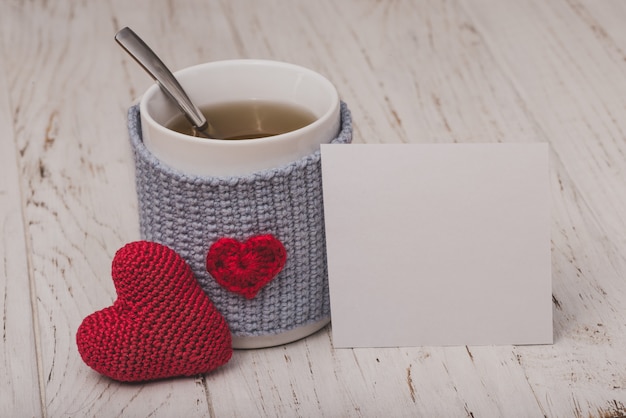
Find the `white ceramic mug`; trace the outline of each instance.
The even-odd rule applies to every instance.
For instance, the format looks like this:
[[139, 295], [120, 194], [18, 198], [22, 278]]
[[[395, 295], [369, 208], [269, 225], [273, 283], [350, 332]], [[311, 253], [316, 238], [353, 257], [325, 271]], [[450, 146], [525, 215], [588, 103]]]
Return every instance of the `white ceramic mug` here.
[[[260, 171], [281, 167], [310, 155], [319, 150], [319, 144], [330, 142], [338, 136], [342, 123], [340, 98], [332, 83], [316, 72], [293, 64], [261, 60], [229, 60], [198, 65], [176, 72], [175, 76], [197, 106], [202, 107], [223, 103], [256, 100], [292, 104], [310, 111], [315, 117], [314, 122], [297, 130], [263, 138], [235, 140], [205, 139], [182, 134], [164, 127], [181, 112], [170, 101], [156, 84], [149, 88], [140, 101], [140, 112], [142, 140], [145, 147], [153, 156], [170, 167], [185, 174], [202, 178], [244, 176]], [[233, 336], [233, 348], [258, 348], [278, 345], [294, 341], [318, 331], [330, 321], [328, 317], [277, 334], [250, 336]], [[312, 280], [318, 281], [323, 279], [315, 276]], [[140, 202], [140, 208], [147, 203]]]
[[298, 105], [312, 112], [316, 119], [313, 123], [294, 131], [263, 138], [233, 141], [199, 138], [179, 133], [164, 127], [180, 112], [163, 93], [157, 84], [149, 88], [140, 101], [142, 135], [145, 146], [159, 159], [174, 168], [189, 174], [204, 176], [233, 176], [249, 174], [256, 171], [277, 167], [298, 159], [319, 149], [319, 144], [329, 142], [338, 134], [340, 126], [340, 100], [334, 85], [324, 77], [310, 69], [287, 63], [263, 60], [228, 60], [201, 64], [176, 72], [175, 76], [197, 106], [203, 107], [221, 103], [251, 100], [267, 101]]

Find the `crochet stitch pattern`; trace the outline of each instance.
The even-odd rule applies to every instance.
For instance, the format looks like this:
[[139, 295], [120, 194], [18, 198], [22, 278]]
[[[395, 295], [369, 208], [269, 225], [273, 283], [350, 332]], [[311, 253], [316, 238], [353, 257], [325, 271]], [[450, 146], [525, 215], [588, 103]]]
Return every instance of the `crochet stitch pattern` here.
[[287, 256], [286, 251], [281, 242], [271, 235], [252, 236], [243, 243], [231, 238], [222, 238], [212, 245], [207, 254], [207, 269], [217, 282], [229, 291], [237, 293], [249, 299], [254, 298], [262, 287], [271, 281], [280, 271], [283, 267]]
[[78, 350], [85, 363], [98, 372], [118, 381], [135, 382], [179, 376], [190, 376], [208, 372], [228, 362], [232, 355], [232, 339], [227, 323], [197, 283], [191, 270], [185, 261], [171, 249], [157, 243], [138, 241], [126, 245], [116, 252], [112, 265], [112, 277], [118, 297], [113, 305], [96, 312], [85, 318], [79, 327], [76, 336]]
[[[143, 144], [141, 136], [141, 124], [138, 106], [129, 108], [128, 123], [130, 141], [134, 154], [141, 239], [162, 243], [173, 249], [189, 263], [200, 285], [226, 319], [233, 335], [238, 337], [274, 335], [329, 318], [330, 312], [321, 176], [321, 157], [318, 151], [283, 166], [242, 176], [218, 177], [189, 175], [160, 162]], [[252, 236], [271, 234], [281, 241], [288, 255], [284, 268], [252, 299], [244, 298], [227, 290], [214, 280], [206, 269], [206, 255], [209, 248], [221, 238], [227, 237], [242, 241]], [[341, 133], [330, 143], [343, 145], [352, 141], [351, 116], [346, 104], [341, 103]]]

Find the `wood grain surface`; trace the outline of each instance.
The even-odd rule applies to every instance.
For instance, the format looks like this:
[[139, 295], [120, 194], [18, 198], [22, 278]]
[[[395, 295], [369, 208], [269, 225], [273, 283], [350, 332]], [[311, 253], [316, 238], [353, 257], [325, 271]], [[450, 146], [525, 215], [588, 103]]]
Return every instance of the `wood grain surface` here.
[[[0, 204], [1, 238], [0, 301], [3, 321], [0, 357], [0, 417], [150, 416], [155, 417], [615, 417], [626, 416], [626, 24], [626, 3], [612, 0], [362, 0], [331, 1], [173, 0], [104, 1], [4, 0], [0, 2]], [[116, 299], [109, 267], [116, 249], [139, 237], [131, 151], [127, 141], [126, 110], [153, 82], [112, 40], [116, 30], [129, 25], [146, 40], [173, 70], [208, 61], [235, 58], [265, 58], [291, 62], [312, 68], [331, 79], [353, 112], [356, 143], [548, 142], [551, 150], [553, 308], [555, 344], [544, 346], [427, 347], [378, 349], [333, 349], [330, 327], [293, 344], [261, 350], [236, 351], [230, 363], [208, 375], [140, 384], [121, 384], [98, 375], [82, 362], [75, 346], [75, 331], [84, 317]]]

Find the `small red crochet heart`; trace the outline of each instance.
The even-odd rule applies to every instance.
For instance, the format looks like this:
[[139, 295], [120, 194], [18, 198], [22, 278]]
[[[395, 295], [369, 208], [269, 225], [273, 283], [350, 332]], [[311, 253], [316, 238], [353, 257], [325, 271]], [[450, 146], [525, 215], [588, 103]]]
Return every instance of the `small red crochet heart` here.
[[189, 376], [208, 372], [228, 362], [232, 355], [231, 335], [227, 323], [198, 284], [189, 266], [175, 251], [156, 243], [139, 241], [126, 245], [117, 252], [112, 263], [112, 276], [117, 294], [114, 304], [85, 318], [78, 329], [76, 337], [79, 352], [85, 363], [100, 373], [118, 381], [141, 381], [179, 376]]
[[207, 253], [206, 264], [207, 270], [219, 284], [228, 290], [250, 299], [254, 298], [261, 289], [277, 276], [284, 266], [287, 255], [284, 246], [278, 239], [271, 235], [258, 235], [250, 238], [243, 243], [235, 239], [229, 238], [221, 238], [212, 245]]

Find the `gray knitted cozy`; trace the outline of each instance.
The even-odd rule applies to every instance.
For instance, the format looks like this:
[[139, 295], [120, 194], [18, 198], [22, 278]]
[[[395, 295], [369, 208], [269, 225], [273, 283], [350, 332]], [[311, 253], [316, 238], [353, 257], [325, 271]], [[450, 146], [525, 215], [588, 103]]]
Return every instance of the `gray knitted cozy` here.
[[[178, 252], [190, 265], [200, 285], [226, 319], [234, 336], [256, 336], [277, 334], [329, 318], [330, 312], [321, 180], [321, 164], [319, 151], [281, 167], [236, 177], [207, 177], [188, 175], [167, 166], [151, 154], [142, 142], [138, 106], [132, 106], [128, 113], [128, 125], [131, 143], [135, 158], [141, 239], [162, 243]], [[259, 234], [272, 234], [281, 241], [287, 252], [287, 260], [281, 272], [252, 299], [247, 299], [220, 286], [206, 270], [206, 255], [211, 245], [221, 238], [228, 237], [242, 241]], [[332, 143], [350, 143], [352, 138], [351, 116], [346, 104], [341, 103], [341, 131]]]

